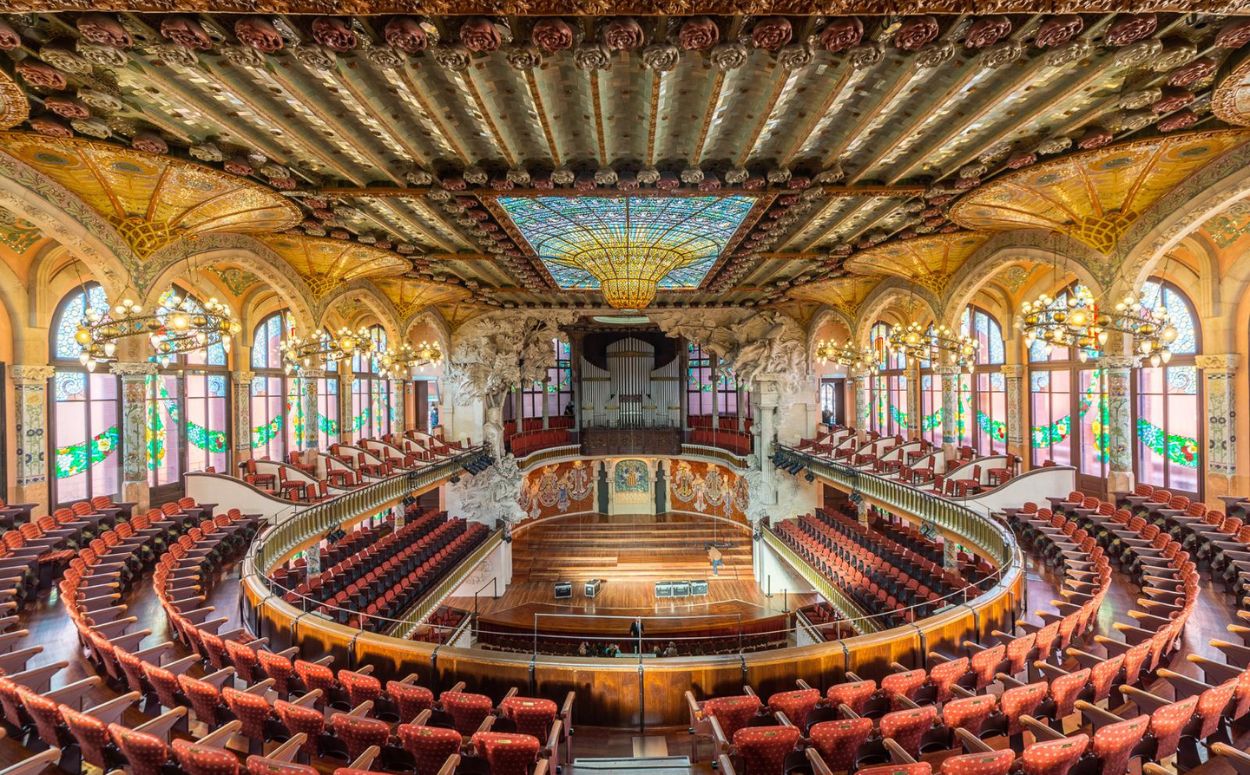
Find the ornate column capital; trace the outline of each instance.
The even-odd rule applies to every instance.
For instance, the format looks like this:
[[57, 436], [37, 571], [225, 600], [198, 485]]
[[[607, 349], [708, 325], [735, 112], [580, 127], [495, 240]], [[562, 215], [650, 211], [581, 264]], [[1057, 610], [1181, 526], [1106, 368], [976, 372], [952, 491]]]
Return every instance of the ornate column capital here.
[[300, 377], [307, 380], [313, 380], [323, 378], [326, 376], [327, 372], [322, 369], [303, 369], [299, 374]]
[[247, 371], [239, 371], [232, 374], [235, 384], [243, 386], [250, 385], [257, 375], [253, 372]]
[[110, 365], [110, 371], [115, 374], [120, 376], [124, 379], [128, 378], [132, 379], [154, 375], [158, 372], [156, 364], [149, 362], [117, 362]]
[[1205, 371], [1223, 371], [1231, 373], [1236, 371], [1240, 360], [1240, 355], [1236, 353], [1226, 353], [1222, 354], [1205, 354], [1195, 356], [1195, 363], [1197, 367]]
[[55, 375], [55, 367], [48, 365], [15, 365], [8, 370], [16, 386], [42, 386]]
[[1097, 361], [1095, 365], [1108, 370], [1126, 370], [1134, 368], [1138, 364], [1138, 360], [1135, 356], [1127, 355], [1106, 355]]
[[958, 365], [944, 364], [935, 367], [934, 372], [943, 376], [956, 376], [961, 374], [963, 370]]
[[1023, 378], [1025, 371], [1025, 366], [1022, 364], [1005, 364], [1000, 367], [1001, 372], [1005, 377], [1012, 378]]

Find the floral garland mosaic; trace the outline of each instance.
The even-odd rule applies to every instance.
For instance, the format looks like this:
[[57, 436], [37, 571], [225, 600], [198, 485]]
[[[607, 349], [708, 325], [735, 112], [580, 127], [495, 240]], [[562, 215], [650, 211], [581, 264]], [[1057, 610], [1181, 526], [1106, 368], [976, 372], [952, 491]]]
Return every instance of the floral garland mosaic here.
[[[159, 389], [159, 401], [153, 401], [148, 403], [148, 424], [146, 436], [147, 465], [150, 470], [157, 470], [164, 461], [166, 454], [166, 436], [165, 423], [161, 416], [160, 407], [164, 405], [171, 421], [175, 423], [182, 423], [179, 403], [171, 398], [166, 387], [162, 384]], [[222, 430], [213, 430], [192, 421], [187, 421], [184, 427], [187, 440], [193, 446], [213, 454], [225, 453], [227, 449], [226, 433]], [[148, 377], [149, 387], [155, 377]]]
[[1156, 455], [1165, 457], [1172, 463], [1186, 467], [1195, 468], [1199, 465], [1199, 451], [1197, 440], [1191, 437], [1164, 433], [1162, 429], [1150, 423], [1143, 418], [1139, 418], [1137, 425], [1138, 438]]
[[90, 441], [57, 448], [55, 452], [55, 470], [58, 479], [69, 478], [83, 473], [106, 459], [118, 449], [120, 434], [119, 426], [114, 425], [95, 435]]
[[280, 434], [283, 426], [284, 413], [277, 415], [267, 423], [262, 425], [253, 427], [251, 445], [253, 449], [264, 447], [272, 440]]

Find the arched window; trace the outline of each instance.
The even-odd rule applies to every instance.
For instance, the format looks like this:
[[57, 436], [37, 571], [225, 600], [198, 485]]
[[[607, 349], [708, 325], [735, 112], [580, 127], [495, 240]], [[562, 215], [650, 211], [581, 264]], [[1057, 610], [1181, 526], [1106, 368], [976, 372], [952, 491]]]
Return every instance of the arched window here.
[[368, 328], [368, 334], [374, 345], [374, 354], [367, 358], [359, 354], [353, 356], [353, 367], [354, 377], [352, 389], [352, 429], [356, 440], [367, 438], [378, 438], [390, 432], [392, 410], [389, 380], [378, 377], [380, 368], [378, 356], [388, 348], [387, 334], [379, 324]]
[[1201, 350], [1200, 332], [1192, 305], [1184, 293], [1170, 283], [1152, 280], [1143, 285], [1142, 304], [1144, 309], [1164, 308], [1178, 334], [1171, 347], [1173, 355], [1168, 364], [1152, 367], [1147, 363], [1137, 370], [1135, 412], [1135, 470], [1138, 481], [1197, 497], [1200, 493], [1202, 463], [1200, 382], [1194, 356]]
[[882, 367], [880, 371], [870, 377], [869, 387], [870, 397], [870, 429], [884, 435], [905, 435], [907, 431], [907, 397], [906, 356], [901, 351], [893, 352], [886, 346], [893, 328], [887, 323], [879, 321], [870, 328], [870, 345], [878, 362]]
[[[1032, 466], [1039, 466], [1049, 459], [1060, 465], [1075, 465], [1078, 470], [1078, 486], [1092, 492], [1104, 491], [1107, 472], [1109, 436], [1107, 403], [1105, 399], [1105, 377], [1095, 361], [1080, 361], [1074, 347], [1050, 347], [1039, 340], [1029, 347], [1029, 375], [1031, 420], [1030, 439]], [[1064, 303], [1073, 295], [1081, 292], [1080, 286], [1074, 284], [1054, 295], [1058, 303]]]
[[97, 496], [117, 498], [120, 494], [120, 472], [121, 450], [119, 378], [106, 370], [92, 374], [79, 361], [81, 349], [74, 336], [88, 308], [106, 312], [109, 304], [99, 284], [89, 283], [69, 293], [61, 302], [53, 318], [50, 341], [51, 360], [55, 368], [51, 416], [52, 503], [61, 505]]
[[274, 313], [262, 320], [255, 329], [251, 354], [251, 367], [255, 375], [251, 387], [251, 446], [254, 455], [274, 460], [283, 460], [287, 448], [298, 449], [299, 442], [295, 431], [302, 433], [302, 424], [298, 427], [288, 419], [288, 411], [302, 403], [298, 400], [298, 379], [288, 379], [282, 363], [281, 344], [292, 329], [288, 311], [284, 310]]
[[964, 310], [960, 330], [974, 339], [978, 344], [973, 375], [962, 375], [959, 398], [959, 432], [962, 445], [973, 445], [982, 456], [1005, 451], [1007, 440], [1006, 413], [1006, 383], [1001, 367], [1005, 361], [1005, 345], [1000, 324], [990, 313], [977, 306], [971, 305]]
[[[229, 445], [229, 375], [225, 348], [218, 342], [203, 349], [179, 356], [157, 374], [147, 378], [148, 403], [147, 462], [150, 487], [167, 489], [172, 495], [181, 491], [181, 474], [185, 471], [212, 469], [226, 471]], [[202, 305], [195, 297], [175, 286], [167, 290], [157, 301], [158, 311], [168, 311], [176, 305], [185, 310], [202, 312]]]
[[[316, 436], [319, 448], [326, 450], [332, 444], [339, 442], [340, 438], [339, 407], [339, 378], [336, 369], [325, 369], [325, 376], [317, 379], [318, 425]], [[331, 337], [329, 331], [324, 331], [325, 338]]]
[[570, 346], [568, 342], [559, 338], [552, 338], [552, 361], [548, 364], [546, 381], [535, 381], [522, 390], [521, 401], [521, 419], [542, 419], [545, 404], [548, 418], [560, 417], [572, 401], [572, 376]]

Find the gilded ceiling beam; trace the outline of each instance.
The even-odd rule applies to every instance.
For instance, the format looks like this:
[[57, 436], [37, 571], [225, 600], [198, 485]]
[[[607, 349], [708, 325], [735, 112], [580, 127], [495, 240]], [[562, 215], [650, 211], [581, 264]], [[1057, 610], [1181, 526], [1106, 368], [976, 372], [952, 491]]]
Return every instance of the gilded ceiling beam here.
[[[304, 190], [294, 193], [301, 196], [331, 196], [347, 198], [357, 197], [378, 198], [419, 198], [438, 188], [430, 187], [368, 186], [364, 187], [353, 186], [331, 187]], [[816, 186], [826, 195], [832, 197], [903, 197], [921, 195], [926, 189], [921, 185], [882, 185], [864, 184], [855, 186], [833, 185]], [[486, 186], [455, 191], [456, 196], [494, 197], [505, 195], [512, 197], [533, 197], [546, 196], [577, 197], [581, 196], [600, 197], [620, 195], [613, 189], [599, 189], [584, 191], [562, 189], [557, 193], [547, 189], [527, 188], [514, 188], [503, 192]], [[706, 196], [710, 193], [695, 190], [672, 193], [645, 189], [629, 192], [630, 197], [663, 196]], [[740, 195], [757, 197], [763, 194], [761, 190], [730, 186], [723, 186], [711, 194], [718, 196]]]
[[[905, 0], [898, 2], [855, 0], [716, 0], [690, 0], [680, 6], [682, 14], [755, 15], [777, 14], [789, 16], [837, 15], [934, 14], [950, 15], [984, 13], [986, 5], [978, 0]], [[587, 15], [589, 9], [596, 15], [669, 16], [674, 13], [673, 0], [605, 0], [596, 3], [583, 0], [429, 0], [421, 5], [421, 12], [438, 15], [481, 15], [546, 16]], [[1144, 8], [1138, 0], [999, 0], [992, 5], [996, 13], [1084, 13], [1139, 12]], [[245, 7], [248, 12], [272, 14], [324, 14], [329, 8], [323, 0], [257, 0], [241, 4], [235, 0], [184, 0], [177, 5], [181, 12], [237, 13]], [[1242, 0], [1156, 0], [1148, 6], [1154, 12], [1229, 14], [1250, 14], [1250, 7]], [[410, 0], [345, 0], [332, 5], [335, 14], [373, 15], [411, 13], [414, 7]], [[40, 12], [83, 11], [82, 0], [0, 0], [0, 12]], [[167, 0], [98, 0], [90, 5], [92, 10], [161, 13], [171, 10]]]

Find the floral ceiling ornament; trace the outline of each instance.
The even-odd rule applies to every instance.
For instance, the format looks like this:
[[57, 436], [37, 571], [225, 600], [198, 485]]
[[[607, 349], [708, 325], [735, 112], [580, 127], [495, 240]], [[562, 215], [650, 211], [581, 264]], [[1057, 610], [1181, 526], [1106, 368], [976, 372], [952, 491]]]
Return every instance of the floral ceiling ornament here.
[[825, 50], [831, 53], [838, 53], [860, 44], [864, 33], [863, 23], [857, 16], [837, 17], [829, 21], [815, 36], [815, 43]]

